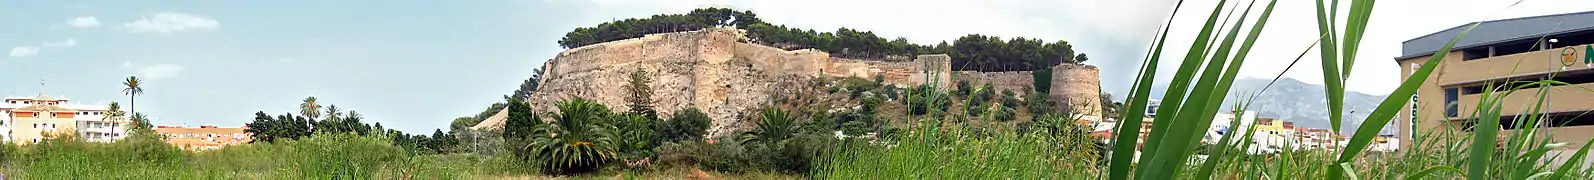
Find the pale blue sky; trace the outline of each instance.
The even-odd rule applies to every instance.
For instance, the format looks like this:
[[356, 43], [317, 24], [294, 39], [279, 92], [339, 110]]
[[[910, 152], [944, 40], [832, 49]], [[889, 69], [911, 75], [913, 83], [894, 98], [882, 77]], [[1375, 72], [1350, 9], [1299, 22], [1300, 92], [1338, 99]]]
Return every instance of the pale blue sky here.
[[[0, 95], [37, 95], [41, 77], [47, 82], [43, 92], [56, 96], [63, 95], [82, 103], [126, 102], [119, 81], [132, 74], [146, 79], [146, 92], [138, 101], [139, 111], [153, 116], [155, 124], [242, 126], [257, 110], [273, 114], [296, 112], [298, 102], [308, 96], [316, 96], [324, 103], [362, 112], [369, 120], [416, 134], [444, 127], [455, 117], [474, 115], [516, 88], [538, 65], [563, 50], [554, 42], [570, 29], [614, 20], [666, 13], [684, 13], [695, 8], [714, 6], [753, 10], [767, 22], [828, 31], [841, 27], [870, 30], [887, 37], [903, 36], [916, 43], [932, 43], [974, 33], [1011, 37], [1017, 36], [1070, 41], [1078, 51], [1090, 54], [1090, 64], [1101, 66], [1104, 90], [1118, 94], [1126, 90], [1148, 41], [1174, 1], [1168, 0], [1072, 1], [1033, 0], [965, 1], [945, 0], [900, 0], [866, 1], [838, 0], [784, 1], [676, 0], [505, 0], [461, 1], [369, 0], [347, 1], [84, 1], [0, 0]], [[1423, 9], [1454, 9], [1458, 12], [1498, 12], [1504, 4], [1485, 0], [1445, 3], [1417, 0], [1379, 3], [1362, 58], [1348, 86], [1353, 90], [1382, 95], [1396, 85], [1398, 70], [1391, 58], [1398, 55], [1399, 42], [1484, 17], [1449, 13], [1421, 13]], [[1310, 4], [1284, 1], [1279, 12], [1249, 61], [1241, 76], [1271, 78], [1316, 36], [1310, 24]], [[1591, 4], [1587, 1], [1529, 2], [1505, 12], [1499, 18], [1585, 11], [1565, 4]], [[1303, 63], [1286, 75], [1310, 83], [1319, 83], [1316, 63]], [[1192, 31], [1190, 21], [1175, 22], [1175, 32]], [[1185, 6], [1202, 11], [1211, 7], [1193, 3]], [[1169, 41], [1188, 41], [1188, 36], [1175, 34]], [[1182, 54], [1179, 49], [1164, 53]]]

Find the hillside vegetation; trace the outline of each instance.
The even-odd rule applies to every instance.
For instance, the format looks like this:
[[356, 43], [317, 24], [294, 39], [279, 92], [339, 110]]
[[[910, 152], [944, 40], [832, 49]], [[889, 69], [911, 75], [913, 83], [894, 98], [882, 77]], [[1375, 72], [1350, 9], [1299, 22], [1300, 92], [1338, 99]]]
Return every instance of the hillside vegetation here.
[[905, 58], [920, 54], [947, 54], [952, 57], [953, 69], [976, 71], [1022, 71], [1039, 70], [1062, 63], [1080, 63], [1089, 59], [1084, 53], [1076, 53], [1070, 43], [1062, 40], [1049, 42], [1038, 39], [1018, 37], [1010, 39], [987, 35], [971, 34], [959, 38], [949, 43], [945, 41], [933, 45], [910, 44], [907, 39], [899, 37], [891, 40], [878, 36], [874, 32], [843, 28], [830, 32], [807, 30], [764, 22], [751, 11], [739, 11], [723, 8], [704, 8], [694, 10], [686, 14], [664, 14], [643, 18], [633, 18], [603, 23], [593, 27], [579, 27], [566, 34], [558, 43], [565, 48], [573, 48], [605, 42], [640, 37], [649, 34], [690, 31], [719, 26], [729, 26], [745, 30], [748, 36], [761, 44], [788, 49], [812, 48], [830, 52], [832, 56], [848, 58], [879, 59]]

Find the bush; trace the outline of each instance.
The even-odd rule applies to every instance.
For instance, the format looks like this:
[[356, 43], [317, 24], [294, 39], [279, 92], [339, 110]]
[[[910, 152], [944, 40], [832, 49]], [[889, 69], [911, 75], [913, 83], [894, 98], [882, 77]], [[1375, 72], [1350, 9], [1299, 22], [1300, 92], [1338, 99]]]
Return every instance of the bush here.
[[666, 122], [654, 127], [654, 131], [658, 137], [658, 142], [677, 142], [702, 138], [713, 121], [708, 115], [695, 108], [687, 108], [676, 111]]
[[759, 143], [749, 144], [745, 146], [755, 164], [763, 168], [785, 173], [806, 174], [813, 168], [813, 161], [822, 151], [821, 146], [827, 144], [823, 135], [816, 136], [801, 136], [777, 143], [769, 144]]
[[654, 127], [654, 120], [649, 118], [644, 115], [632, 114], [612, 117], [616, 130], [615, 132], [619, 152], [623, 155], [622, 159], [631, 160], [637, 160], [654, 155], [652, 151], [657, 145], [655, 138], [656, 136], [652, 127]]
[[1016, 110], [1011, 107], [997, 107], [997, 109], [994, 113], [993, 118], [999, 121], [1004, 122], [1010, 122], [1016, 118]]
[[717, 143], [711, 143], [701, 140], [690, 140], [692, 141], [674, 142], [665, 143], [656, 149], [659, 154], [658, 164], [669, 167], [694, 166], [699, 168], [723, 172], [740, 172], [748, 170], [749, 165], [747, 156], [743, 147], [733, 141], [720, 141]]
[[958, 96], [959, 97], [968, 97], [973, 88], [969, 82], [965, 80], [957, 80], [955, 83], [955, 91], [954, 95]]
[[1030, 113], [1033, 115], [1047, 114], [1052, 113], [1055, 105], [1055, 102], [1051, 100], [1047, 94], [1040, 92], [1035, 91], [1031, 91], [1026, 94], [1025, 100], [1028, 105]]
[[1001, 97], [1001, 102], [1004, 107], [1011, 108], [1015, 108], [1024, 103], [1019, 100], [1014, 92], [1010, 90], [1003, 90]]
[[889, 100], [891, 100], [900, 99], [899, 92], [899, 88], [893, 85], [887, 85], [883, 86], [879, 91], [881, 96], [885, 97]]
[[849, 136], [857, 136], [862, 135], [867, 132], [871, 132], [871, 131], [867, 124], [863, 122], [859, 121], [849, 121], [843, 124], [843, 133]]
[[922, 115], [927, 114], [933, 111], [940, 112], [945, 112], [950, 105], [950, 97], [944, 92], [927, 85], [921, 85], [916, 87], [906, 95], [906, 99], [903, 103], [907, 103], [910, 115]]
[[867, 92], [879, 88], [880, 84], [876, 82], [871, 81], [856, 77], [849, 77], [842, 79], [839, 83], [841, 87], [848, 91], [849, 99], [855, 99], [861, 96], [865, 92]]

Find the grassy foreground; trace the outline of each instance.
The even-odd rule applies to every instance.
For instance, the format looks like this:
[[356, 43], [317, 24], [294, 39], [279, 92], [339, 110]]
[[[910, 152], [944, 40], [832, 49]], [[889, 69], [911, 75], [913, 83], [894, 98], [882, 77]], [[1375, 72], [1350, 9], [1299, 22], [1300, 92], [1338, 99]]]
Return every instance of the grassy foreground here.
[[245, 144], [210, 151], [194, 152], [179, 150], [150, 135], [143, 135], [112, 143], [92, 143], [70, 138], [58, 138], [31, 145], [19, 146], [11, 143], [0, 146], [0, 174], [16, 179], [459, 179], [565, 179], [616, 178], [651, 178], [686, 179], [701, 177], [743, 179], [795, 179], [792, 175], [754, 172], [730, 174], [700, 171], [688, 168], [677, 168], [648, 171], [615, 170], [601, 173], [561, 177], [538, 174], [534, 165], [512, 160], [507, 156], [488, 156], [465, 153], [455, 154], [433, 154], [410, 152], [394, 146], [385, 137], [347, 134], [321, 134], [302, 139], [270, 143]]

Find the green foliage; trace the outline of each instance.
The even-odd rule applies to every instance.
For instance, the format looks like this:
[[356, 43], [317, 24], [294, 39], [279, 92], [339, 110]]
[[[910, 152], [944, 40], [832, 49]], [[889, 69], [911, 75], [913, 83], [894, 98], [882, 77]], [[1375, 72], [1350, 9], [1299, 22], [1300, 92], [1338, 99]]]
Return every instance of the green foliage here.
[[867, 123], [862, 121], [847, 121], [843, 123], [841, 128], [844, 134], [851, 136], [859, 136], [872, 131]]
[[1009, 108], [1016, 108], [1021, 105], [1025, 104], [1018, 99], [1018, 95], [1010, 89], [1004, 89], [1000, 96], [1002, 106]]
[[874, 90], [880, 88], [881, 84], [877, 82], [871, 81], [856, 77], [848, 77], [842, 79], [837, 83], [840, 88], [846, 90], [849, 94], [848, 98], [855, 99], [864, 95], [862, 93]]
[[856, 140], [834, 143], [838, 148], [825, 150], [819, 157], [810, 177], [820, 179], [890, 179], [894, 178], [911, 179], [1091, 179], [1096, 176], [1093, 156], [1081, 153], [1067, 153], [1069, 149], [1060, 149], [1074, 144], [1042, 136], [1015, 133], [1011, 131], [999, 130], [990, 135], [975, 133], [961, 124], [952, 125], [948, 128], [932, 125], [933, 121], [921, 121], [905, 137], [889, 139], [890, 143], [871, 143]]
[[581, 98], [572, 99], [556, 102], [559, 112], [555, 117], [555, 121], [548, 125], [539, 127], [531, 139], [530, 150], [543, 160], [544, 171], [557, 174], [566, 174], [586, 172], [596, 170], [600, 166], [617, 157], [616, 145], [614, 140], [613, 127], [606, 122], [612, 113], [610, 109], [599, 103]]
[[[568, 49], [599, 43], [639, 37], [648, 34], [691, 31], [717, 26], [733, 26], [746, 31], [748, 36], [759, 43], [787, 49], [813, 48], [830, 52], [832, 56], [848, 58], [883, 58], [891, 56], [910, 56], [916, 54], [949, 54], [953, 66], [963, 70], [986, 71], [1023, 71], [1041, 69], [1063, 63], [1074, 63], [1083, 62], [1085, 56], [1075, 52], [1067, 41], [1045, 42], [1039, 39], [1021, 38], [1004, 39], [1000, 37], [972, 34], [958, 38], [950, 44], [944, 41], [933, 46], [913, 44], [904, 38], [887, 39], [872, 32], [845, 28], [840, 28], [832, 32], [820, 32], [764, 22], [751, 11], [739, 11], [723, 8], [703, 8], [694, 10], [687, 14], [662, 14], [644, 18], [632, 18], [603, 23], [593, 27], [579, 27], [567, 33], [558, 43]], [[523, 89], [531, 83], [523, 83]]]
[[881, 86], [883, 87], [878, 90], [880, 96], [885, 97], [888, 99], [892, 100], [901, 99], [899, 89], [897, 86], [890, 85]]
[[507, 110], [507, 115], [503, 129], [503, 140], [510, 148], [517, 158], [524, 160], [530, 160], [534, 155], [526, 153], [532, 151], [524, 148], [530, 147], [525, 143], [534, 133], [537, 128], [543, 124], [542, 119], [534, 113], [529, 104], [520, 99], [511, 98], [506, 101], [509, 103]]
[[256, 142], [274, 142], [279, 140], [296, 139], [311, 135], [310, 126], [306, 120], [302, 117], [297, 117], [290, 114], [285, 114], [274, 117], [267, 115], [263, 111], [255, 113], [255, 119], [246, 125], [247, 129], [245, 131], [252, 134], [252, 139]]
[[449, 128], [450, 127], [451, 132], [458, 132], [463, 131], [481, 122], [483, 119], [478, 119], [474, 117], [458, 117], [451, 121]]
[[320, 109], [323, 107], [317, 102], [317, 97], [311, 96], [303, 100], [300, 106], [300, 115], [306, 117], [312, 121], [313, 121], [321, 116], [322, 112]]
[[657, 113], [654, 109], [652, 96], [653, 92], [650, 86], [651, 80], [646, 72], [641, 70], [637, 70], [629, 73], [629, 82], [625, 86], [626, 94], [625, 99], [628, 103], [629, 113], [640, 115], [648, 119], [657, 119]]
[[724, 8], [701, 8], [686, 14], [677, 14], [657, 15], [647, 18], [632, 18], [599, 24], [595, 27], [579, 27], [566, 34], [559, 42], [560, 46], [569, 49], [604, 42], [640, 37], [649, 34], [699, 30], [705, 28], [723, 25], [735, 26], [744, 29], [753, 24], [762, 22], [750, 11], [736, 11]]
[[627, 160], [637, 160], [654, 155], [652, 151], [658, 144], [655, 140], [656, 136], [653, 129], [655, 120], [640, 115], [630, 114], [626, 114], [612, 117], [614, 122], [615, 129], [617, 149]]
[[1055, 108], [1056, 104], [1048, 95], [1042, 92], [1032, 91], [1025, 94], [1025, 100], [1024, 100], [1027, 105], [1029, 112], [1034, 115], [1048, 114], [1053, 112]]
[[[533, 73], [531, 77], [524, 81], [522, 83], [516, 90], [512, 92], [510, 98], [516, 99], [520, 99], [524, 100], [530, 97], [532, 93], [536, 92], [540, 87], [540, 81], [544, 73], [545, 69], [541, 67], [532, 70]], [[489, 111], [495, 112], [503, 107], [496, 104], [493, 106], [499, 108], [489, 108]], [[492, 114], [488, 114], [485, 116], [478, 116], [477, 119], [485, 119], [486, 116], [490, 116]]]
[[154, 128], [147, 116], [141, 113], [136, 113], [131, 117], [132, 125], [128, 129], [128, 131], [135, 132], [150, 132]]
[[969, 81], [960, 79], [955, 82], [954, 86], [955, 90], [954, 96], [955, 95], [959, 97], [967, 97], [969, 96], [973, 89], [977, 88], [978, 87], [973, 87]]
[[796, 118], [789, 111], [773, 106], [765, 106], [759, 115], [759, 119], [756, 123], [754, 131], [744, 134], [740, 142], [744, 144], [751, 143], [778, 143], [789, 138], [798, 131], [797, 127]]
[[754, 164], [764, 169], [786, 173], [807, 174], [814, 166], [813, 162], [825, 151], [821, 146], [831, 142], [826, 140], [824, 135], [800, 135], [781, 141], [773, 143], [756, 143], [743, 145], [747, 151], [751, 162], [748, 164]]
[[1032, 71], [1032, 84], [1031, 88], [1033, 92], [1040, 92], [1043, 94], [1049, 93], [1053, 81], [1052, 74], [1054, 73], [1051, 68], [1043, 68]]
[[707, 130], [712, 123], [712, 119], [706, 114], [695, 108], [686, 108], [678, 110], [666, 121], [655, 127], [654, 131], [658, 137], [658, 142], [679, 142], [689, 140], [702, 139], [707, 134]]
[[993, 107], [996, 108], [993, 112], [994, 113], [992, 118], [1001, 122], [1010, 122], [1016, 118], [1016, 108], [1003, 106], [1001, 107]]
[[702, 169], [723, 172], [741, 172], [751, 170], [751, 160], [745, 149], [738, 143], [727, 143], [732, 141], [721, 141], [721, 143], [711, 143], [701, 140], [689, 140], [691, 141], [673, 142], [668, 142], [658, 147], [656, 151], [659, 155], [659, 164], [667, 167], [676, 166], [695, 166]]
[[939, 90], [931, 86], [921, 85], [907, 92], [905, 103], [907, 103], [910, 115], [924, 115], [933, 112], [945, 112], [950, 105], [951, 102], [950, 97], [946, 92]]

